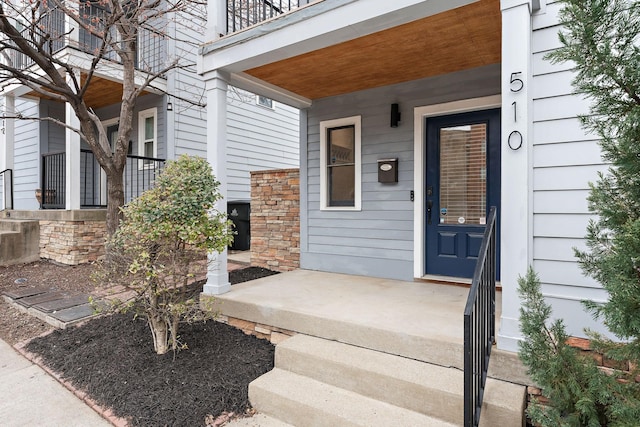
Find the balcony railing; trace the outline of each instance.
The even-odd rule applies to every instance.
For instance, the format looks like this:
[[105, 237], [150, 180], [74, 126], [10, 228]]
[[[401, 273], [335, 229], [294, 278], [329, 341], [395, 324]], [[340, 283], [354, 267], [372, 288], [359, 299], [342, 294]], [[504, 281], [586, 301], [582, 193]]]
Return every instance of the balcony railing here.
[[[42, 190], [41, 209], [64, 209], [66, 205], [66, 175], [65, 152], [46, 154], [42, 156]], [[106, 176], [100, 167], [93, 153], [89, 150], [82, 149], [81, 153], [80, 170], [80, 202], [81, 208], [98, 208], [106, 206], [107, 196], [106, 191], [107, 187]], [[128, 155], [125, 170], [123, 174], [124, 180], [125, 204], [153, 186], [158, 175], [164, 167], [165, 160], [161, 159], [132, 155]]]
[[227, 0], [227, 34], [235, 32], [296, 9], [304, 5], [311, 3], [316, 0]]
[[496, 309], [495, 296], [496, 274], [496, 208], [492, 207], [489, 214], [485, 231], [464, 313], [464, 427], [474, 427], [479, 425], [481, 410], [492, 346], [495, 340], [495, 317]]
[[[39, 27], [39, 33], [36, 37], [48, 38], [51, 42], [44, 45], [46, 50], [50, 53], [56, 53], [66, 47], [70, 47], [91, 55], [95, 54], [102, 44], [102, 37], [92, 33], [83, 28], [71, 29], [64, 11], [58, 8], [50, 8], [42, 15]], [[136, 68], [142, 71], [153, 73], [160, 71], [164, 66], [163, 62], [166, 57], [166, 36], [160, 32], [149, 28], [140, 28], [138, 33], [136, 58]], [[86, 16], [91, 22], [95, 22], [96, 32], [99, 32], [99, 26], [107, 12], [104, 8], [94, 3], [80, 3], [81, 12], [79, 16]], [[12, 50], [9, 55], [11, 63], [15, 68], [22, 69], [29, 67], [35, 63], [31, 58], [16, 50]], [[107, 49], [104, 55], [104, 59], [118, 63], [120, 59], [115, 50]], [[112, 27], [112, 38], [116, 43], [118, 35]], [[29, 29], [22, 30], [26, 33]]]

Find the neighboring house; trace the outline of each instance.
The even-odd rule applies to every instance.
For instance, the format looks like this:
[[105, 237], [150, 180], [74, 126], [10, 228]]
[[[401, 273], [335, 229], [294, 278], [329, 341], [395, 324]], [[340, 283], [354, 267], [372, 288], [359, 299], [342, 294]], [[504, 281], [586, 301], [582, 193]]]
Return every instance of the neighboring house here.
[[[590, 214], [587, 208], [588, 185], [604, 168], [596, 138], [582, 130], [577, 116], [587, 112], [588, 102], [571, 88], [572, 64], [552, 64], [543, 57], [559, 46], [558, 3], [544, 0], [367, 0], [319, 0], [272, 13], [270, 2], [254, 1], [267, 19], [257, 25], [227, 12], [226, 2], [209, 2], [211, 40], [201, 48], [201, 72], [207, 82], [209, 105], [225, 103], [228, 83], [301, 109], [301, 230], [300, 267], [306, 269], [406, 280], [425, 279], [463, 283], [471, 277], [489, 207], [497, 206], [499, 221], [499, 279], [501, 283], [502, 313], [496, 346], [514, 352], [520, 337], [517, 280], [531, 264], [541, 277], [545, 297], [565, 319], [571, 334], [583, 337], [583, 326], [601, 329], [582, 308], [580, 300], [604, 301], [607, 296], [598, 283], [583, 275], [572, 252], [574, 247], [582, 248]], [[228, 129], [210, 125], [210, 151], [218, 150]], [[393, 176], [380, 176], [383, 163]], [[204, 292], [215, 292], [214, 282]]]
[[[106, 204], [106, 179], [86, 144], [76, 135], [53, 121], [5, 119], [0, 136], [0, 172], [8, 168], [12, 172], [0, 174], [0, 209], [11, 208], [18, 211], [36, 211], [42, 209], [57, 209], [69, 212], [102, 207]], [[206, 100], [203, 79], [195, 73], [194, 67], [189, 71], [181, 67], [171, 70], [154, 82], [155, 87], [139, 98], [135, 109], [128, 161], [125, 171], [125, 197], [127, 201], [149, 187], [167, 159], [172, 159], [182, 154], [207, 156], [207, 109], [185, 101], [190, 100], [203, 104]], [[227, 110], [225, 122], [228, 133], [228, 194], [234, 200], [248, 200], [250, 196], [250, 170], [297, 167], [299, 163], [299, 122], [297, 109], [239, 89], [229, 90], [225, 101]], [[141, 32], [137, 62], [141, 70], [156, 71], [165, 66], [165, 59], [179, 58], [182, 64], [195, 64], [197, 57], [197, 43], [203, 36], [177, 21], [168, 22], [167, 34], [150, 34], [145, 30]], [[101, 119], [111, 141], [117, 135], [122, 87], [122, 73], [117, 62], [106, 59], [100, 63], [85, 99], [87, 103]], [[26, 118], [51, 118], [71, 126], [77, 121], [72, 109], [63, 103], [39, 97], [26, 86], [14, 85], [4, 89], [0, 97], [0, 102], [8, 116], [16, 113]], [[66, 28], [73, 24], [58, 11], [53, 11], [61, 17], [45, 21], [52, 25], [65, 26], [66, 39], [56, 46], [61, 57], [67, 55], [68, 63], [76, 64], [80, 76], [88, 69], [97, 40], [82, 30]], [[10, 59], [29, 68], [34, 66], [28, 58], [16, 54]], [[83, 214], [77, 213], [57, 218], [80, 218]], [[30, 216], [34, 218], [52, 217], [41, 213]], [[36, 198], [36, 189], [40, 189], [40, 203]], [[52, 29], [52, 33], [62, 33], [62, 29]], [[146, 73], [139, 70], [138, 79]]]

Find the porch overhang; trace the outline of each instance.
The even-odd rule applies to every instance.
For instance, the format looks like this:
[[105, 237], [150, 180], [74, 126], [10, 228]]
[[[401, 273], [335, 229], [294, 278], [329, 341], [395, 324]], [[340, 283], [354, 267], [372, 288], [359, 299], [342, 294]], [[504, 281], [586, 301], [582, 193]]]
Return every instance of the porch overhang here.
[[[121, 102], [123, 93], [122, 84], [124, 76], [121, 64], [105, 60], [95, 68], [90, 86], [85, 93], [84, 100], [88, 107], [96, 109]], [[73, 64], [78, 71], [83, 82], [86, 78], [87, 72], [92, 66], [92, 56], [88, 54], [69, 47], [66, 47], [56, 55], [63, 62]], [[27, 86], [15, 81], [15, 83], [7, 85], [2, 92], [7, 95], [37, 99], [51, 99], [46, 96], [33, 90]], [[161, 94], [167, 92], [167, 83], [166, 79], [159, 77], [142, 94], [153, 93]], [[134, 77], [136, 86], [140, 86], [146, 82], [148, 74], [137, 70]], [[44, 76], [44, 72], [32, 64], [33, 69], [28, 70], [38, 76]]]
[[240, 32], [223, 37], [202, 47], [201, 72], [219, 70], [230, 74], [232, 84], [273, 98], [300, 107], [309, 106], [311, 100], [410, 81], [501, 62], [501, 19], [500, 0], [462, 0], [442, 1], [438, 0], [370, 1], [365, 2], [325, 0], [311, 4], [298, 10]]

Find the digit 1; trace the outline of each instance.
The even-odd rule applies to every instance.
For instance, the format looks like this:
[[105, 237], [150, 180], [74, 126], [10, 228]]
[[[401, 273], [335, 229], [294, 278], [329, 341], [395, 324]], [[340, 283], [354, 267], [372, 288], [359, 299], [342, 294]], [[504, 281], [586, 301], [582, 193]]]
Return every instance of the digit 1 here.
[[515, 100], [512, 104], [512, 105], [514, 109], [514, 122], [518, 123], [517, 122], [517, 104]]

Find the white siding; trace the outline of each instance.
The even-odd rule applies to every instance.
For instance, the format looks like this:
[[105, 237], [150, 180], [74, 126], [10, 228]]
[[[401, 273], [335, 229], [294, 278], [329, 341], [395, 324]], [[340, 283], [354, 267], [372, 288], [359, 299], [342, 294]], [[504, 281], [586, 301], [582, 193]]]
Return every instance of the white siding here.
[[[250, 200], [250, 172], [257, 170], [288, 168], [295, 168], [299, 166], [299, 110], [274, 101], [274, 109], [269, 109], [256, 104], [256, 95], [229, 86], [228, 96], [227, 139], [227, 200]], [[180, 69], [172, 72], [169, 76], [169, 91], [179, 96], [169, 98], [173, 105], [173, 113], [167, 113], [174, 116], [173, 131], [169, 128], [169, 158], [171, 158], [171, 149], [172, 139], [174, 155], [188, 154], [206, 157], [207, 145], [205, 108], [194, 106], [182, 99], [189, 99], [204, 102], [204, 83], [201, 77], [189, 70]], [[184, 63], [195, 62], [198, 46], [179, 41], [183, 40], [202, 41], [202, 34], [192, 28], [176, 25], [177, 40], [173, 52], [179, 57], [185, 58]]]
[[[29, 120], [15, 120], [14, 185], [14, 209], [22, 209], [27, 210], [38, 209], [38, 204], [35, 198], [35, 189], [39, 187], [40, 155], [40, 138], [39, 134], [40, 130], [40, 122]], [[16, 110], [26, 117], [39, 117], [38, 102], [16, 99]]]
[[549, 3], [546, 8], [546, 14], [534, 15], [532, 42], [533, 49], [532, 64], [533, 74], [532, 87], [533, 109], [533, 264], [543, 283], [543, 291], [554, 308], [556, 315], [563, 317], [571, 334], [582, 336], [584, 326], [603, 330], [584, 311], [580, 301], [588, 297], [601, 302], [607, 297], [598, 283], [582, 274], [574, 254], [574, 248], [585, 249], [586, 228], [591, 215], [588, 210], [589, 183], [597, 180], [597, 173], [607, 169], [600, 156], [600, 150], [596, 137], [587, 133], [581, 126], [577, 116], [588, 113], [589, 101], [582, 96], [575, 93], [570, 81], [575, 77], [570, 63], [553, 64], [544, 59], [545, 55], [560, 46], [558, 18], [560, 3]]
[[227, 152], [228, 200], [250, 199], [250, 172], [257, 170], [288, 168], [297, 168], [299, 164], [299, 110], [273, 101], [274, 108], [270, 109], [257, 105], [253, 94], [233, 88], [228, 93]]

